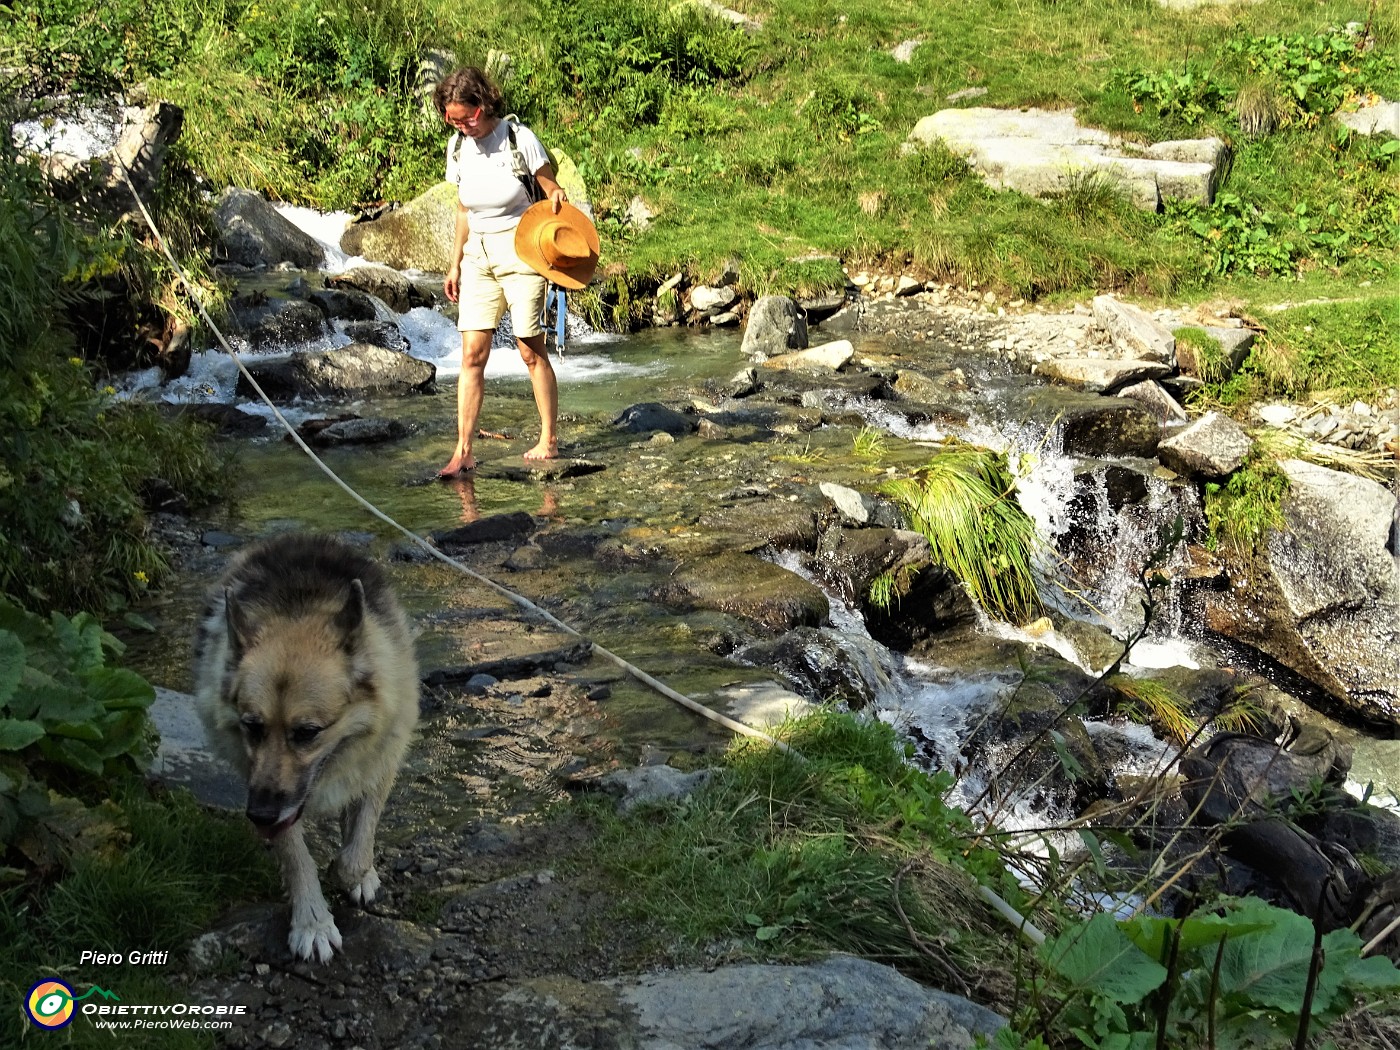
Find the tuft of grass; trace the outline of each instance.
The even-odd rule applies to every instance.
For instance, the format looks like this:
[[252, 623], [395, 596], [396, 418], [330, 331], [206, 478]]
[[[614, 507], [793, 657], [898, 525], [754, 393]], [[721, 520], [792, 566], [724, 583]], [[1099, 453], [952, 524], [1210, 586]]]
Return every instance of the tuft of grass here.
[[1250, 81], [1242, 85], [1235, 98], [1235, 110], [1241, 134], [1250, 139], [1262, 138], [1272, 134], [1287, 122], [1294, 106], [1275, 81], [1268, 79]]
[[[591, 862], [629, 889], [620, 899], [628, 911], [667, 927], [699, 947], [730, 939], [741, 955], [796, 958], [814, 951], [844, 951], [897, 964], [911, 973], [947, 982], [949, 961], [961, 971], [991, 965], [974, 879], [1000, 884], [1002, 869], [996, 854], [984, 848], [964, 853], [972, 835], [965, 815], [942, 802], [953, 781], [949, 773], [925, 773], [906, 762], [906, 751], [888, 725], [826, 710], [783, 727], [783, 735], [807, 762], [766, 747], [737, 743], [707, 786], [677, 809], [640, 811], [624, 818], [603, 805], [590, 810], [597, 829]], [[933, 956], [919, 947], [919, 941], [944, 946]]]
[[1201, 328], [1181, 327], [1174, 330], [1178, 360], [1181, 370], [1208, 383], [1222, 383], [1227, 377], [1227, 362], [1222, 345]]
[[1064, 190], [1060, 198], [1063, 209], [1072, 221], [1082, 226], [1098, 225], [1104, 218], [1117, 214], [1130, 205], [1127, 201], [1121, 184], [1105, 173], [1097, 170], [1072, 171], [1066, 178]]
[[898, 593], [896, 575], [891, 571], [887, 571], [874, 578], [869, 585], [867, 598], [872, 606], [884, 612], [888, 612]]
[[867, 426], [862, 427], [853, 439], [853, 454], [858, 458], [870, 460], [880, 460], [885, 456], [888, 450], [888, 446], [885, 433], [878, 428]]
[[1288, 489], [1288, 480], [1275, 461], [1266, 455], [1256, 452], [1223, 483], [1207, 483], [1205, 495], [1205, 511], [1211, 545], [1228, 544], [1241, 549], [1252, 549], [1265, 539], [1269, 532], [1282, 529], [1285, 525], [1280, 504]]
[[1223, 732], [1259, 734], [1268, 723], [1268, 718], [1264, 710], [1253, 698], [1253, 690], [1247, 686], [1237, 688], [1234, 694], [1211, 721], [1214, 728]]
[[912, 526], [929, 540], [934, 556], [962, 581], [975, 601], [990, 614], [1013, 623], [1026, 623], [1041, 614], [1031, 563], [1039, 542], [1033, 523], [1016, 501], [1013, 481], [1002, 454], [960, 446], [941, 453], [911, 477], [890, 480], [880, 489], [904, 508]]
[[[113, 793], [125, 820], [130, 842], [122, 852], [79, 859], [71, 875], [50, 886], [23, 884], [0, 893], [0, 995], [15, 1004], [40, 976], [52, 973], [78, 983], [80, 994], [97, 973], [75, 965], [83, 949], [130, 951], [162, 950], [171, 952], [166, 968], [134, 967], [102, 968], [102, 986], [118, 992], [126, 1002], [161, 1004], [183, 1001], [183, 945], [236, 902], [277, 896], [280, 878], [266, 853], [240, 817], [207, 812], [185, 791], [154, 795], [138, 780], [117, 781]], [[141, 1045], [163, 1048], [211, 1047], [212, 1036], [188, 1032], [153, 1032]], [[111, 1046], [111, 1036], [80, 1019], [69, 1027], [65, 1046]], [[26, 1024], [16, 1008], [0, 1012], [0, 1045], [18, 1046]]]
[[1178, 742], [1186, 742], [1197, 730], [1196, 722], [1186, 713], [1184, 699], [1167, 685], [1156, 679], [1136, 678], [1120, 673], [1108, 677], [1104, 683], [1119, 694], [1124, 700], [1117, 705], [1119, 710], [1133, 720], [1154, 726], [1170, 738]]

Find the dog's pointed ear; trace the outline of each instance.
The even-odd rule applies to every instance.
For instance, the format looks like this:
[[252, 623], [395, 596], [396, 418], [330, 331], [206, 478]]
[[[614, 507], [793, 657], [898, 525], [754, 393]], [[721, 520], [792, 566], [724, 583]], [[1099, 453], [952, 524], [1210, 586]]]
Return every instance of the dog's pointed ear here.
[[225, 617], [228, 643], [235, 661], [241, 658], [254, 639], [254, 631], [247, 618], [246, 614], [236, 598], [232, 586], [224, 589]]
[[365, 601], [362, 582], [357, 578], [351, 581], [346, 603], [335, 619], [335, 625], [342, 633], [348, 646], [357, 633], [363, 621]]

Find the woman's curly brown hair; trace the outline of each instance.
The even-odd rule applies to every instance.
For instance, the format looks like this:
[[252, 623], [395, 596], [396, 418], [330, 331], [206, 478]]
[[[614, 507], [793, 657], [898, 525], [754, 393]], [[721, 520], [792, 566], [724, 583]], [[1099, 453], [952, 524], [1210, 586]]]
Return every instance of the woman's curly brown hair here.
[[499, 117], [503, 104], [502, 94], [481, 69], [474, 67], [465, 67], [452, 72], [439, 83], [434, 90], [433, 98], [434, 104], [441, 117], [445, 119], [447, 106], [454, 103], [472, 107], [480, 105], [486, 117]]

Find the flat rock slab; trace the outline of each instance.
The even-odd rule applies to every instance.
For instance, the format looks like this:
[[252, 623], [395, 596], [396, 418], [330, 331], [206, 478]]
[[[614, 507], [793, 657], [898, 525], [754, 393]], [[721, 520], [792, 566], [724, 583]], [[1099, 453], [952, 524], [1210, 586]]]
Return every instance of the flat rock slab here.
[[774, 630], [787, 630], [800, 625], [819, 626], [829, 618], [829, 602], [823, 590], [796, 574], [750, 554], [732, 552], [689, 563], [677, 571], [657, 592], [656, 599], [677, 608], [709, 609], [746, 617]]
[[606, 469], [604, 464], [584, 459], [572, 458], [558, 458], [546, 460], [529, 460], [519, 457], [479, 464], [476, 472], [478, 477], [493, 478], [514, 481], [540, 482], [561, 480], [588, 475]]
[[1400, 101], [1390, 101], [1382, 99], [1375, 103], [1362, 107], [1352, 113], [1338, 113], [1337, 118], [1338, 122], [1364, 135], [1372, 135], [1385, 132], [1400, 138]]
[[1100, 130], [1079, 126], [1072, 110], [1008, 110], [974, 107], [943, 110], [921, 119], [909, 135], [910, 142], [923, 145], [939, 141], [968, 161], [992, 188], [1013, 189], [1031, 196], [1059, 196], [1085, 175], [1099, 175], [1115, 182], [1140, 209], [1157, 210], [1165, 199], [1191, 199], [1211, 203], [1226, 151], [1223, 141], [1214, 138], [1162, 142], [1143, 148]]
[[1061, 358], [1045, 361], [1036, 368], [1037, 373], [1053, 380], [1087, 392], [1107, 393], [1128, 385], [1161, 378], [1171, 374], [1172, 369], [1167, 365], [1149, 361], [1127, 361], [1092, 358]]
[[723, 687], [700, 699], [708, 705], [749, 726], [760, 729], [768, 729], [795, 718], [805, 717], [816, 712], [817, 707], [795, 692], [775, 682], [749, 682]]
[[203, 723], [199, 717], [194, 696], [156, 686], [156, 699], [147, 711], [160, 736], [159, 748], [148, 773], [167, 783], [185, 786], [200, 802], [213, 807], [241, 812], [246, 805], [247, 790], [243, 781], [224, 760], [210, 751]]
[[746, 964], [706, 970], [683, 970], [598, 982], [550, 977], [476, 988], [458, 1008], [459, 1035], [481, 1050], [542, 1046], [574, 1046], [608, 1050], [639, 1046], [651, 1050], [872, 1050], [971, 1050], [976, 1034], [990, 1036], [1006, 1022], [993, 1012], [952, 995], [922, 987], [891, 968], [855, 958], [838, 956], [805, 966]]

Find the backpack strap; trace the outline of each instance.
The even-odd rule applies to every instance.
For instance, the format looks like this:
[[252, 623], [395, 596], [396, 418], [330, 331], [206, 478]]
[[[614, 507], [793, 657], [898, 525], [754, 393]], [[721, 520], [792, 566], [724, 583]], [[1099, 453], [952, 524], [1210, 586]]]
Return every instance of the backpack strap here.
[[456, 180], [459, 186], [463, 178], [461, 158], [461, 153], [464, 143], [462, 134], [454, 130], [449, 141], [448, 154], [454, 156], [456, 167]]
[[521, 183], [530, 202], [535, 203], [544, 199], [544, 192], [533, 172], [529, 168], [525, 157], [518, 147], [516, 136], [517, 119], [514, 114], [508, 114], [503, 119], [506, 124], [512, 172]]
[[507, 135], [511, 159], [512, 173], [518, 178], [533, 177], [533, 172], [529, 170], [527, 162], [523, 154], [519, 149], [516, 136], [517, 122], [514, 114], [509, 114], [504, 118], [507, 129]]

